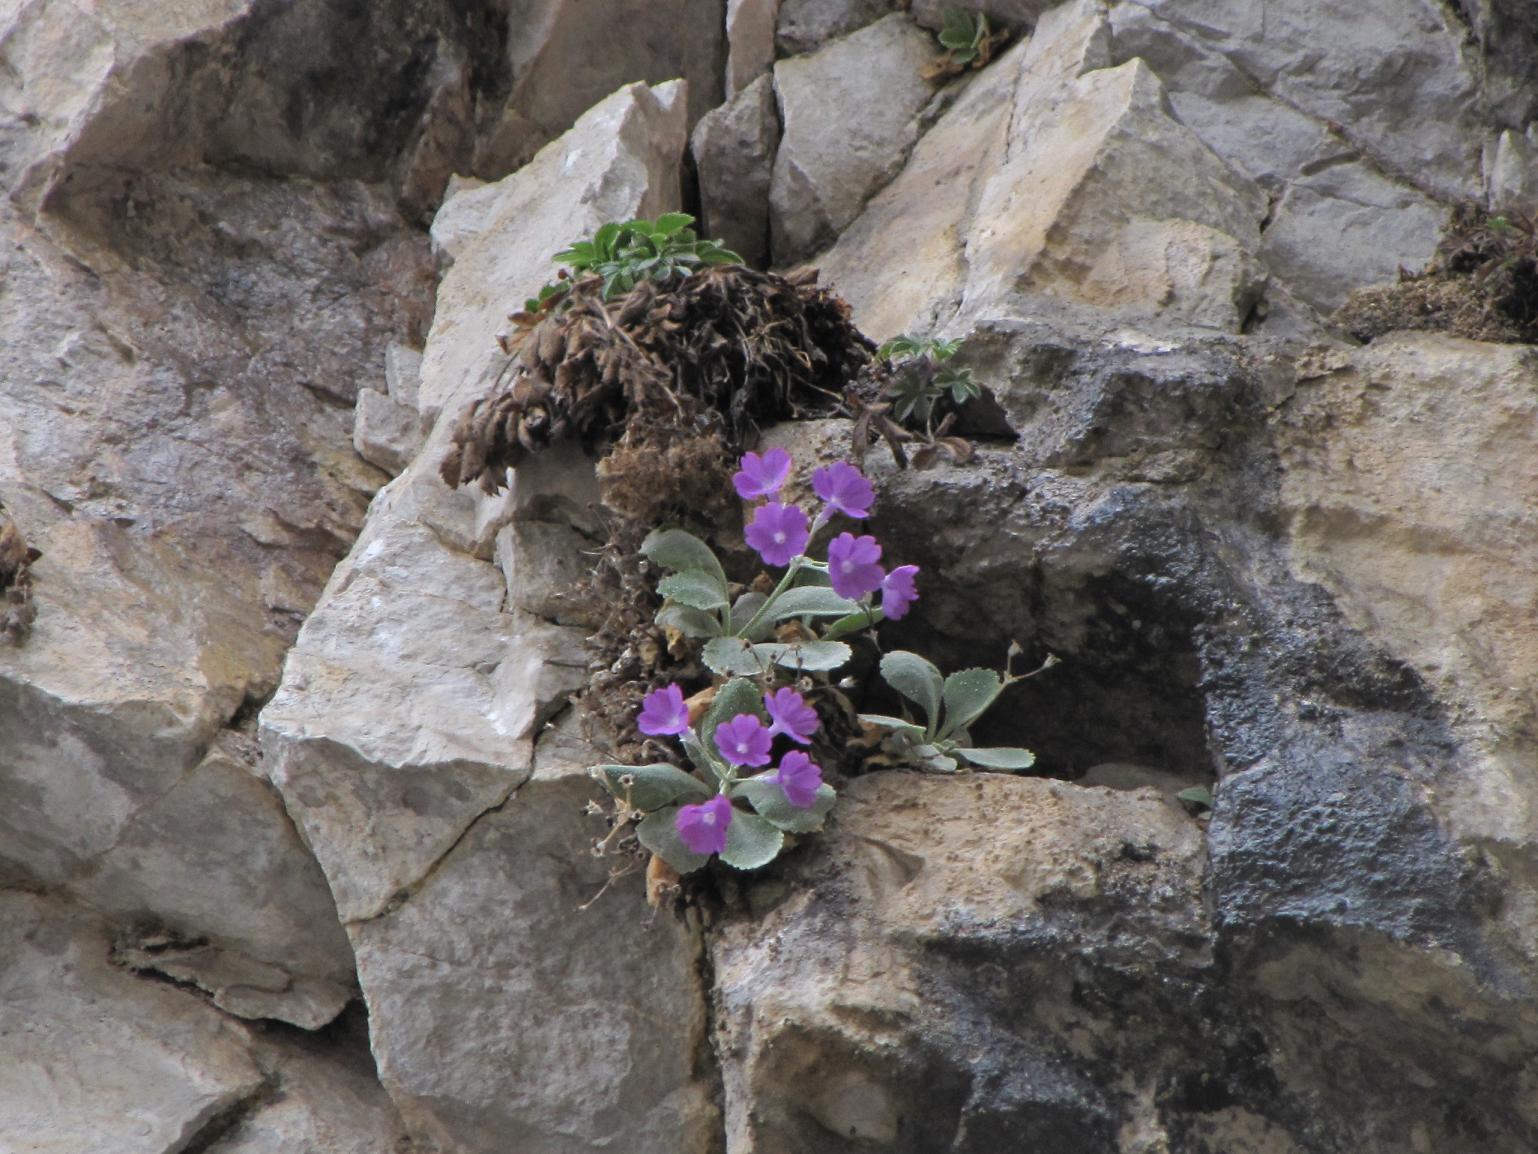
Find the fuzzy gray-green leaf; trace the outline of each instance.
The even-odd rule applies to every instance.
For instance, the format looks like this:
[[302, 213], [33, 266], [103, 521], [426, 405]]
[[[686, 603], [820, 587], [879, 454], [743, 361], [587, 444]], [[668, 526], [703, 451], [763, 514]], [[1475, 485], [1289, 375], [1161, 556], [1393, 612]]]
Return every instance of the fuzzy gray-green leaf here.
[[773, 860], [783, 847], [784, 834], [767, 820], [757, 814], [734, 810], [727, 830], [726, 845], [720, 857], [728, 864], [742, 870], [756, 869]]
[[879, 669], [884, 680], [898, 692], [916, 704], [924, 711], [927, 721], [926, 732], [933, 737], [939, 724], [941, 698], [944, 680], [938, 668], [924, 658], [908, 651], [897, 650], [887, 654], [882, 658]]
[[964, 728], [983, 714], [995, 701], [1003, 689], [1003, 681], [995, 671], [976, 668], [957, 672], [945, 679], [943, 690], [945, 709], [945, 724], [938, 732], [939, 737], [944, 738]]
[[850, 660], [852, 653], [849, 646], [840, 642], [823, 640], [819, 641], [808, 641], [782, 646], [755, 646], [755, 650], [777, 648], [782, 651], [773, 659], [780, 667], [811, 672], [829, 672], [839, 669]]
[[1031, 751], [1017, 747], [1003, 747], [973, 748], [961, 747], [952, 751], [959, 757], [975, 765], [991, 769], [1017, 771], [1031, 768], [1035, 763], [1035, 756]]
[[658, 529], [650, 533], [641, 545], [641, 554], [668, 571], [699, 570], [711, 574], [724, 590], [727, 584], [725, 574], [716, 556], [706, 543], [683, 529]]
[[702, 659], [713, 672], [721, 676], [755, 676], [768, 671], [777, 656], [784, 652], [787, 646], [773, 643], [753, 645], [737, 637], [718, 637], [706, 643], [702, 651]]
[[769, 613], [776, 620], [806, 616], [822, 617], [827, 616], [842, 617], [856, 612], [860, 609], [857, 603], [840, 596], [829, 587], [807, 585], [789, 589], [776, 599]]
[[681, 800], [703, 801], [712, 796], [712, 791], [696, 777], [668, 764], [655, 764], [646, 766], [600, 765], [592, 771], [612, 794], [625, 801], [633, 810], [652, 811]]
[[660, 857], [681, 874], [687, 874], [704, 866], [709, 860], [709, 855], [696, 854], [686, 846], [678, 834], [675, 823], [679, 807], [672, 806], [648, 815], [637, 827], [637, 838], [644, 847]]
[[736, 783], [732, 790], [733, 795], [746, 798], [758, 813], [781, 830], [794, 833], [808, 833], [820, 830], [836, 799], [836, 792], [826, 783], [819, 785], [811, 807], [798, 808], [791, 805], [782, 788], [777, 782], [766, 781], [760, 778], [749, 778]]
[[701, 738], [708, 742], [718, 725], [740, 714], [751, 714], [761, 719], [765, 717], [760, 691], [754, 682], [737, 676], [718, 688], [701, 725]]
[[663, 578], [658, 585], [658, 591], [669, 600], [698, 609], [708, 611], [721, 609], [727, 606], [726, 587], [710, 572], [698, 569], [687, 569]]
[[714, 615], [686, 605], [674, 604], [665, 606], [658, 613], [655, 619], [656, 624], [663, 627], [676, 629], [687, 637], [695, 639], [709, 638], [719, 636], [722, 631], [720, 620]]

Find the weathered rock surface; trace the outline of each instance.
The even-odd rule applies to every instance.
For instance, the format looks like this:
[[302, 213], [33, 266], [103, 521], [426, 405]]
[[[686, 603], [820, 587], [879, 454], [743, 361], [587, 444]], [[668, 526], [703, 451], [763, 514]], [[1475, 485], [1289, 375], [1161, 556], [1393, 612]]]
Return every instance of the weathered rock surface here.
[[791, 56], [813, 52], [827, 43], [865, 27], [900, 9], [902, 5], [891, 0], [780, 0], [774, 34], [774, 45], [780, 55]]
[[724, 99], [729, 102], [755, 81], [771, 71], [775, 57], [775, 32], [780, 0], [727, 0], [726, 17], [726, 32], [728, 51], [724, 89]]
[[477, 150], [475, 173], [495, 178], [520, 167], [544, 145], [570, 127], [579, 117], [627, 83], [645, 82], [653, 85], [680, 78], [687, 80], [689, 126], [720, 102], [727, 57], [725, 40], [726, 0], [623, 0], [595, 5], [564, 0], [512, 0], [507, 5], [506, 50], [512, 88], [501, 113]]
[[[837, 827], [798, 859], [789, 880], [748, 886], [751, 913], [722, 930], [714, 949], [729, 1151], [837, 1151], [864, 1145], [895, 1151], [999, 1151], [1030, 1142], [1062, 1153], [1111, 1149], [1119, 1121], [1115, 1097], [1164, 1074], [1153, 1054], [1125, 1053], [1091, 1007], [1075, 1004], [1072, 987], [1091, 972], [1114, 973], [1127, 988], [1159, 985], [1202, 959], [1201, 942], [1190, 932], [1200, 919], [1202, 837], [1193, 820], [1149, 790], [1121, 793], [991, 775], [949, 780], [893, 773], [858, 780], [841, 795]], [[1085, 1075], [1096, 1056], [1119, 1062], [1115, 1090]], [[1059, 949], [1080, 958], [1075, 972], [1050, 960]], [[1094, 911], [1116, 907], [1116, 921]]]
[[[780, 61], [773, 72], [782, 129], [770, 190], [771, 244], [775, 264], [795, 263], [823, 247], [857, 216], [867, 199], [897, 174], [920, 132], [918, 116], [930, 99], [932, 89], [921, 73], [934, 55], [928, 35], [897, 13], [809, 54]], [[830, 106], [843, 110], [837, 118], [826, 115]]]
[[387, 118], [380, 105], [417, 90], [368, 81], [400, 59], [387, 52], [352, 76], [374, 98], [309, 120], [264, 122], [225, 147], [228, 101], [264, 90], [247, 69], [296, 33], [283, 18], [253, 17], [247, 4], [188, 4], [170, 14], [106, 5], [87, 15], [32, 2], [0, 20], [9, 110], [0, 138], [9, 196], [0, 214], [7, 241], [0, 325], [11, 354], [0, 393], [0, 491], [46, 556], [32, 598], [38, 614], [29, 642], [0, 658], [0, 787], [12, 800], [1, 818], [5, 878], [67, 888], [104, 910], [199, 946], [198, 977], [226, 1006], [314, 1027], [333, 1016], [352, 992], [352, 961], [322, 876], [270, 791], [237, 759], [211, 753], [222, 730], [275, 687], [283, 653], [352, 535], [381, 476], [354, 457], [343, 434], [364, 365], [380, 363], [386, 338], [410, 338], [425, 320], [429, 253], [378, 181], [393, 163], [390, 134], [328, 146]]
[[[944, 4], [739, 0], [308, 3], [20, 1], [0, 13], [0, 337], [0, 501], [36, 547], [31, 636], [0, 651], [0, 1134], [26, 1151], [227, 1154], [581, 1152], [995, 1151], [1525, 1153], [1537, 1147], [1538, 920], [1534, 364], [1530, 351], [1418, 335], [1341, 348], [1319, 319], [1354, 288], [1424, 262], [1456, 200], [1526, 213], [1534, 197], [1534, 13], [1520, 0], [1299, 0], [989, 0], [980, 7], [1025, 40], [937, 90], [921, 79]], [[685, 207], [750, 257], [816, 256], [871, 336], [943, 330], [992, 396], [963, 416], [981, 451], [971, 465], [900, 473], [872, 449], [887, 555], [922, 565], [919, 610], [883, 633], [950, 666], [1000, 663], [1010, 639], [1063, 663], [1012, 688], [978, 740], [1032, 746], [1054, 780], [878, 774], [848, 782], [826, 832], [684, 921], [644, 911], [640, 881], [586, 855], [593, 734], [565, 703], [589, 672], [582, 638], [603, 612], [580, 589], [603, 530], [590, 462], [575, 446], [540, 455], [498, 500], [445, 489], [434, 473], [455, 414], [505, 367], [495, 337], [562, 248], [606, 220]], [[804, 464], [848, 453], [844, 421], [771, 430]], [[1196, 819], [1173, 795], [1205, 783], [1212, 814]], [[679, 171], [692, 132], [701, 203]]]
[[719, 239], [751, 265], [761, 267], [768, 262], [770, 242], [770, 184], [779, 138], [779, 123], [772, 80], [764, 74], [727, 103], [702, 119], [692, 135], [691, 148], [698, 170], [704, 236]]
[[[586, 914], [576, 908], [604, 888], [605, 866], [582, 851], [591, 752], [539, 754], [546, 725], [587, 677], [583, 630], [564, 626], [558, 592], [572, 592], [571, 557], [546, 548], [586, 544], [596, 489], [591, 464], [579, 452], [546, 454], [519, 471], [511, 491], [498, 501], [445, 489], [436, 469], [461, 406], [488, 386], [503, 364], [496, 340], [509, 309], [537, 289], [555, 252], [606, 220], [655, 215], [675, 206], [687, 125], [682, 85], [628, 86], [594, 109], [513, 177], [454, 193], [434, 224], [434, 241], [451, 260], [420, 369], [423, 410], [441, 414], [422, 454], [376, 498], [362, 535], [302, 631], [261, 723], [271, 776], [324, 868], [355, 948], [380, 1076], [413, 1134], [440, 1151], [470, 1154], [512, 1142], [522, 1150], [575, 1151], [616, 1143], [636, 1151], [705, 1151], [713, 1131], [708, 1085], [697, 1066], [704, 1041], [702, 997], [693, 974], [697, 941], [675, 923], [637, 921], [635, 933], [592, 941], [597, 926], [636, 904], [638, 879], [617, 888]], [[514, 586], [492, 561], [495, 547]]]

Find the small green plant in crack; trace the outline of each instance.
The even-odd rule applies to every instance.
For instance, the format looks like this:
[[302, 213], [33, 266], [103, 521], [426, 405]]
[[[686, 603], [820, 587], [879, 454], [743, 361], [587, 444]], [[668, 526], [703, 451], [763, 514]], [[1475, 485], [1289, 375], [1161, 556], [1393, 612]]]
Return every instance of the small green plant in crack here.
[[1011, 644], [1003, 673], [977, 667], [944, 676], [938, 668], [918, 654], [901, 650], [886, 653], [878, 668], [885, 682], [923, 712], [923, 723], [879, 714], [859, 714], [860, 721], [871, 728], [888, 731], [881, 745], [888, 760], [926, 770], [949, 773], [957, 771], [960, 762], [991, 770], [1020, 771], [1035, 765], [1034, 753], [1020, 747], [973, 747], [967, 728], [984, 715], [1008, 686], [1058, 664], [1050, 655], [1041, 667], [1029, 674], [1015, 675], [1010, 666], [1021, 651], [1017, 644]]
[[513, 319], [522, 324], [531, 324], [544, 313], [560, 307], [574, 278], [594, 274], [602, 279], [601, 298], [606, 301], [630, 291], [641, 281], [650, 280], [665, 284], [711, 265], [742, 264], [742, 258], [717, 240], [700, 239], [691, 227], [695, 219], [687, 213], [666, 213], [654, 220], [637, 219], [603, 224], [591, 238], [574, 243], [554, 256], [557, 262], [571, 266], [571, 273], [562, 270], [555, 282], [545, 284]]
[[952, 7], [945, 9], [942, 18], [942, 26], [937, 35], [940, 44], [947, 52], [925, 75], [932, 79], [957, 75], [969, 69], [980, 69], [989, 63], [995, 49], [1008, 38], [1008, 31], [992, 31], [986, 14], [969, 12], [961, 8]]
[[946, 340], [905, 335], [887, 341], [878, 350], [878, 355], [894, 363], [895, 371], [885, 390], [893, 402], [893, 415], [900, 422], [917, 422], [931, 432], [936, 403], [946, 396], [958, 407], [982, 393], [968, 368], [949, 364], [961, 347], [961, 339]]
[[961, 348], [962, 341], [905, 334], [885, 342], [878, 350], [878, 361], [868, 369], [868, 378], [874, 381], [875, 400], [868, 389], [864, 398], [852, 392], [845, 395], [855, 417], [854, 440], [856, 460], [862, 461], [865, 448], [874, 433], [886, 441], [900, 467], [909, 464], [905, 445], [918, 443], [911, 456], [914, 466], [922, 469], [935, 462], [943, 451], [958, 465], [972, 458], [973, 447], [965, 438], [949, 435], [962, 405], [982, 394], [969, 368], [951, 363]]

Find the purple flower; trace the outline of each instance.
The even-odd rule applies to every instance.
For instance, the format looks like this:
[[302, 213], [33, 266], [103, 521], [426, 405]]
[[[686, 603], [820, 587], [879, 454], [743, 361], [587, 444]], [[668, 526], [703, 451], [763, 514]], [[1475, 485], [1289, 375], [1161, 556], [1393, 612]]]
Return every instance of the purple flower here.
[[793, 689], [786, 687], [764, 696], [763, 701], [772, 723], [768, 731], [771, 738], [776, 734], [784, 734], [793, 741], [804, 745], [809, 743], [810, 736], [819, 726], [819, 719], [815, 710]]
[[772, 737], [759, 718], [751, 714], [738, 714], [730, 720], [717, 726], [713, 737], [718, 749], [730, 764], [740, 766], [762, 766], [769, 762]]
[[760, 555], [766, 564], [777, 566], [787, 565], [793, 557], [803, 552], [809, 540], [808, 518], [800, 508], [775, 502], [769, 502], [757, 508], [745, 531], [746, 540]]
[[696, 854], [720, 854], [725, 848], [728, 829], [732, 820], [733, 808], [729, 799], [719, 794], [705, 803], [682, 806], [675, 817], [675, 828], [686, 847]]
[[886, 575], [880, 586], [882, 594], [881, 610], [886, 617], [893, 620], [899, 619], [905, 615], [910, 605], [919, 598], [914, 583], [920, 567], [913, 565], [904, 565], [896, 568]]
[[641, 711], [638, 718], [638, 727], [643, 733], [654, 736], [681, 735], [689, 729], [689, 713], [680, 687], [675, 682], [662, 689], [651, 692], [643, 698]]
[[783, 790], [790, 805], [800, 809], [810, 808], [814, 803], [817, 791], [822, 783], [822, 769], [801, 751], [789, 751], [782, 759], [774, 777]]
[[856, 519], [867, 518], [874, 499], [873, 489], [869, 481], [853, 465], [840, 461], [828, 466], [814, 470], [812, 477], [813, 489], [817, 496], [826, 503], [828, 512], [839, 512]]
[[832, 587], [839, 596], [851, 600], [857, 600], [881, 587], [885, 572], [878, 563], [881, 557], [881, 546], [873, 536], [864, 535], [857, 537], [845, 531], [830, 543], [828, 553], [828, 572]]
[[761, 456], [757, 452], [748, 452], [742, 457], [740, 470], [734, 474], [733, 481], [736, 491], [743, 500], [751, 500], [772, 496], [778, 492], [788, 477], [791, 467], [791, 458], [785, 450], [772, 447]]

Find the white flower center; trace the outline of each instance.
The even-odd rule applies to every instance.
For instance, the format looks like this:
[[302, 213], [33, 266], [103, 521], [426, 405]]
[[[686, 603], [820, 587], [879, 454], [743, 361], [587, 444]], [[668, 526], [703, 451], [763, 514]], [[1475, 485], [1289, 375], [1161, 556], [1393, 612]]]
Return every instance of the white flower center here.
[[786, 540], [786, 534], [782, 531], [778, 531], [773, 534], [773, 541], [778, 544], [783, 544]]
[[715, 812], [711, 810], [708, 810], [701, 815], [701, 822], [706, 825], [715, 825], [717, 820]]

